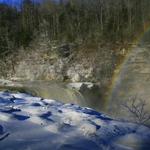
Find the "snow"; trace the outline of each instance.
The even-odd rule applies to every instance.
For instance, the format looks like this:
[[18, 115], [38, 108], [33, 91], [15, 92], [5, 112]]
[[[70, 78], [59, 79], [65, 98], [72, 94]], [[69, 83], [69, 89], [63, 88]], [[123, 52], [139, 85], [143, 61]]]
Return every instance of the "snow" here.
[[33, 97], [32, 95], [21, 93], [0, 92], [0, 150], [42, 150], [107, 150], [146, 150], [150, 150], [150, 129], [147, 127], [128, 122], [123, 122], [116, 120], [114, 120], [110, 117], [89, 108], [85, 108], [74, 104], [64, 104], [58, 101], [50, 99], [43, 99], [39, 97]]
[[88, 122], [86, 122], [82, 124], [79, 128], [79, 130], [83, 135], [88, 136], [95, 135], [96, 133], [96, 126]]

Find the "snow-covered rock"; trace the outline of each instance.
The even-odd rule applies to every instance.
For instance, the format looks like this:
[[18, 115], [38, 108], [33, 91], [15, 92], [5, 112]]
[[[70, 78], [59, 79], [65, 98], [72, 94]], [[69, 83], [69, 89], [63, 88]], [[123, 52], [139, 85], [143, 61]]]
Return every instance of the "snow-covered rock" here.
[[144, 150], [150, 150], [150, 129], [147, 127], [127, 122], [123, 122], [111, 119], [111, 118], [92, 109], [88, 108], [84, 108], [74, 104], [64, 104], [60, 102], [54, 100], [48, 99], [42, 99], [39, 97], [34, 97], [30, 95], [22, 93], [18, 93], [0, 92], [0, 149], [5, 150], [71, 150], [135, 150], [139, 149]]
[[84, 86], [89, 89], [90, 89], [95, 86], [94, 85], [94, 84], [90, 82], [76, 82], [74, 83], [70, 83], [67, 85], [68, 87], [73, 88], [77, 90], [80, 90], [82, 86]]

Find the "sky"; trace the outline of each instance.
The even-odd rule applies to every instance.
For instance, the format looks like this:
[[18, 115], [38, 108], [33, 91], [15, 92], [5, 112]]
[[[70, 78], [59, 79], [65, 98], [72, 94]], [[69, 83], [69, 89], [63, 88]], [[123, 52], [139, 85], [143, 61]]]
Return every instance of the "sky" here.
[[[12, 6], [20, 6], [20, 5], [23, 0], [0, 0], [0, 3], [4, 3], [8, 4]], [[31, 0], [35, 2], [40, 2], [44, 0]], [[60, 0], [55, 0], [53, 1], [58, 2]]]
[[22, 0], [0, 0], [0, 3], [6, 3], [12, 5], [19, 5], [20, 4]]
[[[23, 0], [0, 0], [0, 3], [4, 3], [8, 4], [12, 6], [19, 6]], [[43, 0], [33, 0], [31, 1], [35, 1], [38, 2]]]

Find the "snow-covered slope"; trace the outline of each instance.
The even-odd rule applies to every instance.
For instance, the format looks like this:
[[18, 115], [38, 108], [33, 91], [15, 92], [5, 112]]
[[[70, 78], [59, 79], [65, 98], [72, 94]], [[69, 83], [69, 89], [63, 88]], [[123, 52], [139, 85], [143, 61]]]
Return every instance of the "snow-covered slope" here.
[[54, 100], [42, 99], [38, 97], [34, 97], [28, 94], [18, 93], [0, 92], [0, 150], [139, 150], [137, 149], [150, 150], [150, 129], [146, 127], [131, 123], [125, 122], [121, 122], [114, 120], [109, 117], [95, 111], [89, 108], [82, 108], [77, 105], [71, 104], [64, 104], [60, 102]]

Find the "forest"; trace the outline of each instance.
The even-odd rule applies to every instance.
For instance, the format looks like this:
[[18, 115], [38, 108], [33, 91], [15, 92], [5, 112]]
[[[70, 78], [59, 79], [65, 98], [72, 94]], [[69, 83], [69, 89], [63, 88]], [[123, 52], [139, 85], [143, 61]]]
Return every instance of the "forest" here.
[[21, 46], [26, 47], [29, 45], [32, 40], [40, 34], [46, 34], [50, 40], [54, 40], [70, 42], [93, 43], [112, 43], [121, 42], [119, 43], [128, 42], [132, 43], [132, 42], [140, 33], [144, 31], [147, 25], [150, 21], [150, 0], [93, 0], [61, 0], [57, 2], [50, 0], [45, 0], [40, 3], [29, 0], [23, 0], [21, 6], [16, 8], [6, 4], [0, 4], [0, 55], [5, 56], [21, 47]]

